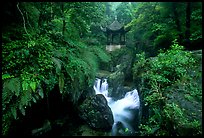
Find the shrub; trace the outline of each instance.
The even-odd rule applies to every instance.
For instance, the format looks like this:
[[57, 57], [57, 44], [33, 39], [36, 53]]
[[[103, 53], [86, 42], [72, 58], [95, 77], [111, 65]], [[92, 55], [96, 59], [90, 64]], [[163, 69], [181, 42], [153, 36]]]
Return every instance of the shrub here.
[[[135, 63], [133, 67], [133, 73], [135, 82], [140, 83], [140, 87], [143, 103], [144, 101], [144, 106], [147, 106], [149, 110], [149, 118], [141, 122], [143, 122], [140, 127], [141, 129], [141, 135], [182, 135], [179, 129], [181, 125], [194, 124], [186, 111], [188, 107], [182, 105], [182, 101], [187, 100], [195, 100], [196, 97], [202, 97], [202, 89], [200, 85], [194, 77], [199, 75], [192, 76], [191, 71], [196, 69], [199, 65], [196, 64], [197, 62], [195, 58], [193, 58], [192, 53], [188, 51], [185, 51], [183, 46], [178, 45], [178, 44], [175, 40], [171, 47], [166, 52], [162, 51], [155, 57], [145, 58], [145, 53], [137, 54], [136, 56], [138, 60]], [[198, 118], [194, 119], [200, 123], [199, 125], [194, 125], [194, 128], [196, 128], [196, 132], [194, 132], [190, 135], [200, 134], [202, 132], [198, 129], [201, 124]], [[199, 74], [202, 73], [198, 71], [194, 74]], [[139, 76], [139, 80], [142, 82], [137, 81]], [[196, 101], [193, 104], [197, 105]], [[196, 108], [200, 108], [198, 105]], [[198, 112], [197, 114], [197, 115], [201, 112]], [[176, 96], [176, 98], [172, 97]]]

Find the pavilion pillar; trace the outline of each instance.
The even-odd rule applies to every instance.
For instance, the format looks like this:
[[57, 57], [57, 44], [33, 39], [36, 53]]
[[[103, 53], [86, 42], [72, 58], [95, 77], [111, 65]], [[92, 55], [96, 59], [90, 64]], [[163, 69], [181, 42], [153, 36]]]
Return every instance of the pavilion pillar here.
[[126, 42], [126, 36], [127, 35], [123, 34], [123, 39], [125, 45]]
[[121, 45], [121, 33], [119, 33], [119, 45]]
[[109, 43], [109, 34], [107, 32], [107, 46]]
[[113, 44], [114, 36], [111, 32], [111, 44]]

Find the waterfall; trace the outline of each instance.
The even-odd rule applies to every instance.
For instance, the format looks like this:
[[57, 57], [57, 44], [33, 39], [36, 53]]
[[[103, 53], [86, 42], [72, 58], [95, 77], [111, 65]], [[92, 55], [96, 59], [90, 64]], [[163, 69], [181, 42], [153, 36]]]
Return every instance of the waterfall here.
[[94, 89], [97, 95], [98, 94], [100, 93], [100, 84], [101, 80], [97, 78], [96, 79], [94, 86]]
[[[118, 129], [122, 128], [131, 131], [129, 132], [134, 132], [134, 128], [132, 127], [132, 123], [135, 124], [132, 122], [134, 118], [134, 114], [132, 111], [136, 109], [139, 109], [140, 105], [139, 96], [137, 90], [135, 89], [126, 93], [124, 97], [124, 98], [115, 101], [110, 97], [108, 95], [108, 84], [107, 79], [104, 79], [102, 80], [97, 77], [94, 85], [94, 89], [96, 94], [103, 94], [107, 101], [108, 101], [108, 105], [111, 109], [113, 113], [114, 123], [112, 127], [112, 135], [117, 135]], [[102, 81], [102, 84], [101, 82]]]
[[[104, 82], [102, 82], [101, 89], [100, 90], [101, 92], [108, 91], [108, 86], [107, 79], [104, 79]], [[107, 96], [107, 95], [106, 94], [106, 96]]]
[[101, 84], [101, 79], [96, 78], [95, 85], [94, 84], [94, 89], [97, 95], [98, 94], [103, 94], [107, 99], [108, 93], [108, 86], [107, 79], [104, 79], [102, 83]]

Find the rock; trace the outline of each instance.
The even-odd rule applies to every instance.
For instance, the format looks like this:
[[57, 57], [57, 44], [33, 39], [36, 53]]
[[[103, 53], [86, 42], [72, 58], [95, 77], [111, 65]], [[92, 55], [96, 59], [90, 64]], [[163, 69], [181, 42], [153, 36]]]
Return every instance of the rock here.
[[88, 87], [85, 91], [84, 89], [84, 93], [83, 91], [80, 97], [79, 96], [78, 104], [80, 104], [87, 98], [91, 96], [95, 95], [95, 92], [93, 88], [92, 87]]
[[110, 107], [108, 105], [107, 101], [103, 95], [101, 94], [96, 94], [98, 95], [91, 96], [85, 99], [83, 103], [79, 106], [79, 115], [91, 128], [96, 129], [100, 129], [106, 131], [108, 131], [112, 129], [112, 126], [114, 122], [113, 118], [113, 114]]
[[97, 72], [96, 77], [97, 78], [107, 78], [111, 73], [111, 72], [104, 70], [99, 70], [99, 72]]
[[32, 130], [31, 135], [34, 136], [39, 136], [44, 134], [50, 131], [51, 131], [52, 127], [51, 128], [51, 124], [49, 120], [45, 120], [45, 121], [42, 127], [38, 128]]
[[117, 99], [122, 97], [120, 96], [124, 95], [121, 93], [121, 87], [123, 86], [124, 82], [124, 73], [119, 71], [117, 71], [113, 73], [108, 76], [108, 82], [109, 86], [110, 90], [109, 88], [110, 92], [109, 90], [110, 95], [108, 96], [113, 97]]
[[91, 129], [90, 127], [86, 125], [82, 125], [79, 129], [79, 130], [81, 133], [75, 136], [111, 136], [111, 133], [109, 132], [99, 131]]

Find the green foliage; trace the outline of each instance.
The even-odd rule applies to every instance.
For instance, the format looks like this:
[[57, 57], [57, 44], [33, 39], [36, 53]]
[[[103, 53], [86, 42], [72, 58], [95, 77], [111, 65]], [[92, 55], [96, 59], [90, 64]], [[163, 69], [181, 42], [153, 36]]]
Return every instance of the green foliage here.
[[177, 42], [175, 41], [170, 50], [168, 50], [164, 53], [159, 53], [157, 57], [155, 57], [153, 61], [150, 64], [150, 68], [153, 70], [149, 70], [148, 75], [144, 77], [154, 82], [157, 82], [164, 87], [168, 86], [169, 83], [172, 83], [178, 80], [187, 73], [188, 65], [193, 65], [195, 62], [195, 60], [194, 60], [189, 52], [183, 51], [184, 47], [183, 46], [179, 46]]
[[134, 77], [141, 77], [142, 73], [141, 75], [141, 71], [143, 71], [145, 63], [147, 62], [145, 58], [145, 53], [143, 52], [140, 54], [136, 54], [136, 61], [133, 67], [134, 72], [133, 73], [133, 79], [137, 79]]
[[[133, 10], [134, 11], [132, 15], [134, 15], [132, 21], [128, 25], [132, 28], [130, 33], [134, 35], [134, 41], [137, 48], [137, 52], [140, 53], [140, 51], [145, 51], [146, 55], [151, 56], [155, 56], [159, 53], [158, 49], [169, 49], [172, 41], [175, 39], [178, 39], [179, 44], [185, 46], [186, 32], [187, 29], [186, 24], [186, 3], [182, 2], [177, 3], [171, 2], [139, 2]], [[201, 21], [202, 17], [201, 10], [202, 12], [202, 5], [199, 1], [194, 3], [190, 3], [190, 10], [191, 8], [190, 17], [190, 39], [193, 49], [195, 41], [200, 41], [202, 37], [201, 32], [202, 25]]]
[[2, 74], [2, 80], [8, 79], [13, 77], [15, 76], [11, 76], [8, 74]]
[[[58, 84], [61, 95], [70, 95], [73, 102], [76, 104], [82, 93], [89, 87], [92, 87], [98, 67], [100, 62], [107, 62], [110, 58], [102, 48], [101, 46], [87, 45], [85, 40], [88, 35], [92, 40], [93, 36], [89, 35], [92, 22], [100, 24], [100, 20], [104, 17], [103, 13], [105, 9], [104, 4], [88, 2], [81, 3], [77, 2], [64, 3], [62, 2], [57, 3], [53, 2], [37, 3], [23, 3], [18, 4], [19, 9], [17, 13], [12, 13], [11, 9], [6, 9], [10, 14], [9, 18], [11, 18], [12, 23], [4, 23], [5, 25], [2, 35], [2, 70], [3, 90], [2, 94], [3, 120], [2, 126], [4, 135], [7, 135], [9, 131], [10, 125], [15, 119], [22, 119], [26, 114], [26, 108], [37, 102], [46, 95]], [[11, 16], [18, 16], [17, 21], [12, 20]], [[15, 3], [11, 3], [15, 7]], [[44, 87], [42, 89], [42, 83]]]
[[190, 37], [190, 40], [193, 41], [197, 40], [202, 38], [202, 32], [200, 28], [202, 28], [202, 16], [200, 16], [202, 13], [202, 4], [200, 2], [196, 2], [198, 3], [193, 4], [191, 8], [192, 8], [191, 19], [191, 24], [193, 24], [190, 29], [190, 30], [192, 33]]
[[129, 130], [128, 128], [125, 128], [125, 129], [126, 134]]
[[91, 49], [97, 56], [102, 62], [109, 62], [110, 60], [110, 55], [108, 55], [104, 49], [101, 48], [103, 47], [97, 46], [96, 46]]
[[132, 12], [133, 14], [131, 4], [128, 2], [121, 2], [118, 6], [116, 10], [116, 15], [119, 22], [126, 25], [127, 23], [131, 22], [132, 18]]
[[[165, 52], [161, 51], [156, 57], [149, 58], [145, 58], [145, 53], [137, 54], [136, 57], [136, 61], [133, 68], [133, 73], [134, 79], [136, 83], [140, 83], [141, 91], [143, 97], [144, 105], [149, 108], [149, 118], [145, 119], [140, 127], [141, 135], [172, 135], [173, 130], [176, 134], [174, 135], [200, 135], [201, 133], [200, 127], [201, 124], [199, 116], [200, 111], [197, 111], [196, 116], [193, 117], [189, 115], [190, 110], [188, 106], [184, 106], [183, 103], [189, 101], [189, 99], [194, 106], [200, 102], [202, 89], [198, 81], [198, 77], [200, 73], [197, 69], [199, 66], [196, 59], [193, 57], [192, 52], [184, 51], [184, 47], [179, 45], [175, 40], [172, 45], [170, 49]], [[195, 131], [190, 134], [186, 132], [182, 132], [185, 130], [191, 128]], [[192, 77], [191, 72], [192, 70], [197, 71]], [[200, 106], [196, 106], [197, 110], [201, 107]], [[199, 122], [196, 126], [195, 121]], [[140, 79], [138, 82], [138, 77]], [[185, 129], [183, 130], [179, 128]], [[191, 126], [188, 125], [191, 124]]]
[[[25, 78], [19, 77], [21, 78], [13, 78], [7, 79], [4, 81], [3, 82], [2, 101], [3, 125], [3, 133], [4, 135], [7, 134], [10, 124], [13, 119], [19, 119], [19, 112], [23, 115], [27, 114], [26, 113], [26, 107], [31, 106], [32, 103], [39, 99], [39, 97], [40, 95], [42, 99], [43, 97], [43, 92], [41, 87], [38, 87], [38, 89], [36, 92], [36, 88], [37, 82], [31, 81], [32, 80], [27, 80]], [[23, 79], [24, 79], [26, 80], [22, 80]], [[37, 92], [40, 91], [39, 93]]]

